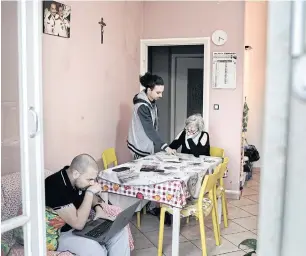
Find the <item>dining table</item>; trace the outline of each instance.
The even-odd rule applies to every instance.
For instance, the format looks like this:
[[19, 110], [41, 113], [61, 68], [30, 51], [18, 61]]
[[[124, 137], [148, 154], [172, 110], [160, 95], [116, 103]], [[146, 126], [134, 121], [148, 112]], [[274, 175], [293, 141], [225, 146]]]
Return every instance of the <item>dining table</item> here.
[[109, 193], [132, 198], [136, 201], [140, 199], [150, 201], [166, 204], [171, 207], [173, 211], [172, 248], [172, 256], [179, 256], [180, 215], [180, 210], [187, 204], [187, 200], [198, 198], [203, 179], [205, 175], [213, 173], [213, 170], [222, 162], [222, 158], [218, 157], [204, 156], [196, 157], [192, 155], [179, 153], [172, 157], [163, 152], [161, 152], [135, 160], [101, 171], [98, 176], [98, 182], [102, 185], [102, 190], [107, 196]]

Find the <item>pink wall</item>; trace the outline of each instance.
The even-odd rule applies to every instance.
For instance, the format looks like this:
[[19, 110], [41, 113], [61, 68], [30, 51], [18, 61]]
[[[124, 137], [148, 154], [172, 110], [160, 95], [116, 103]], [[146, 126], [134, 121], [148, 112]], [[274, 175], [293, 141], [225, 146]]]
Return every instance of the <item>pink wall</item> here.
[[[43, 81], [44, 103], [44, 123], [45, 167], [55, 170], [70, 162], [75, 155], [83, 152], [87, 152], [97, 158], [101, 158], [101, 152], [108, 147], [115, 147], [120, 163], [131, 159], [126, 147], [126, 140], [132, 105], [132, 98], [139, 89], [138, 79], [139, 75], [139, 48], [142, 29], [142, 16], [143, 2], [108, 2], [96, 1], [68, 2], [72, 9], [71, 26], [71, 39], [66, 39], [47, 35], [43, 35]], [[106, 24], [104, 36], [104, 44], [100, 45], [100, 28], [98, 23], [102, 15]]]
[[[189, 2], [163, 2], [158, 1], [154, 2], [145, 2], [144, 7], [144, 22], [143, 39], [159, 38], [202, 37], [210, 37], [214, 30], [218, 29], [222, 29], [226, 31], [228, 35], [228, 41], [224, 46], [218, 47], [211, 43], [211, 52], [216, 51], [229, 51], [238, 53], [237, 76], [237, 88], [234, 90], [210, 90], [210, 125], [209, 130], [211, 137], [211, 144], [225, 149], [226, 155], [230, 157], [229, 171], [230, 169], [229, 177], [226, 179], [228, 183], [228, 188], [237, 191], [239, 188], [240, 164], [241, 144], [242, 107], [243, 87], [243, 66], [244, 44], [244, 2]], [[216, 103], [220, 105], [220, 111], [214, 111], [212, 105]]]
[[11, 1], [3, 1], [1, 4], [1, 80], [1, 174], [10, 173], [20, 171], [20, 155], [19, 122], [19, 104], [18, 81], [18, 49], [17, 32], [18, 34], [17, 25], [17, 2]]
[[[132, 105], [132, 98], [139, 89], [138, 77], [139, 73], [139, 38], [199, 37], [208, 36], [216, 29], [224, 29], [228, 34], [229, 40], [223, 47], [211, 46], [211, 51], [233, 51], [238, 53], [237, 90], [210, 90], [210, 131], [212, 144], [225, 148], [227, 154], [230, 158], [230, 175], [227, 180], [231, 185], [231, 189], [238, 190], [240, 155], [240, 141], [242, 106], [242, 94], [244, 22], [244, 2], [160, 2], [68, 2], [72, 7], [71, 38], [67, 39], [43, 35], [43, 71], [45, 167], [55, 170], [68, 163], [76, 154], [87, 152], [100, 159], [102, 150], [115, 146], [120, 162], [128, 161], [130, 157], [125, 145]], [[10, 50], [3, 51], [2, 61], [6, 55], [7, 66], [2, 65], [2, 82], [6, 76], [6, 83], [2, 85], [2, 117], [6, 115], [3, 108], [5, 102], [17, 103], [17, 70], [7, 64], [17, 56], [14, 46], [16, 36], [7, 31], [7, 46]], [[10, 124], [2, 122], [2, 138], [8, 137], [18, 142], [18, 114], [10, 114], [13, 119]], [[102, 15], [107, 25], [105, 29], [104, 44], [100, 45], [100, 31], [98, 23]], [[5, 153], [10, 159], [7, 165], [16, 158], [19, 162], [18, 150], [14, 150], [18, 153]], [[220, 110], [214, 112], [212, 108], [214, 103], [220, 104]], [[9, 19], [11, 15], [6, 15], [1, 18]], [[5, 127], [7, 135], [3, 136]]]
[[[262, 154], [263, 124], [264, 97], [265, 85], [266, 55], [266, 44], [267, 36], [266, 38], [267, 28], [267, 2], [246, 2], [245, 7], [245, 44], [252, 46], [253, 49], [246, 54], [248, 54], [246, 63], [247, 67], [246, 68], [247, 70], [245, 78], [245, 94], [249, 108], [249, 115], [248, 130], [246, 135], [249, 143], [254, 144]], [[260, 161], [257, 161], [254, 166], [260, 166]]]

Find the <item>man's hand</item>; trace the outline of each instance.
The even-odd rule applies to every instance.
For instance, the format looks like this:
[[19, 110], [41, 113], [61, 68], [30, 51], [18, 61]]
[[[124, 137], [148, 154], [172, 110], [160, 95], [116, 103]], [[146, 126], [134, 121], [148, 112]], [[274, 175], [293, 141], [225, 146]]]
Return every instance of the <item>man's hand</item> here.
[[94, 219], [95, 220], [99, 218], [113, 221], [115, 220], [116, 216], [111, 215], [107, 214], [103, 209], [103, 205], [102, 203], [100, 204], [102, 207], [98, 206], [96, 206], [94, 210], [95, 210], [96, 213]]
[[102, 189], [101, 184], [97, 183], [95, 183], [95, 184], [87, 188], [87, 190], [91, 191], [92, 193], [96, 194], [102, 191]]
[[175, 155], [176, 154], [176, 150], [172, 149], [169, 147], [168, 146], [165, 150], [167, 154], [171, 155]]

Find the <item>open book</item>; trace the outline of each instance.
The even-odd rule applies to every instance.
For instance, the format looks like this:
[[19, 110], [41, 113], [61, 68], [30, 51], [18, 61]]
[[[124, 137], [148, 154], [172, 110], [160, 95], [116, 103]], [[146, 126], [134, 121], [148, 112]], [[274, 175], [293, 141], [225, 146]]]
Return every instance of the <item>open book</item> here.
[[160, 154], [156, 154], [156, 156], [160, 161], [167, 162], [180, 163], [180, 161], [179, 157], [175, 155], [171, 155], [164, 153], [158, 153]]

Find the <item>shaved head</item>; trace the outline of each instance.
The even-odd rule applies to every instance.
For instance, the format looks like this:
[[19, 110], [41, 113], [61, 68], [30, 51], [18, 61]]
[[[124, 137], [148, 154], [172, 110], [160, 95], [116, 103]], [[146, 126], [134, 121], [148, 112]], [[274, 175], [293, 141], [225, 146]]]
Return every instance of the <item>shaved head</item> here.
[[73, 159], [70, 166], [71, 169], [76, 170], [81, 174], [82, 174], [89, 170], [96, 170], [98, 173], [99, 169], [98, 166], [94, 158], [91, 156], [87, 154], [80, 154]]

